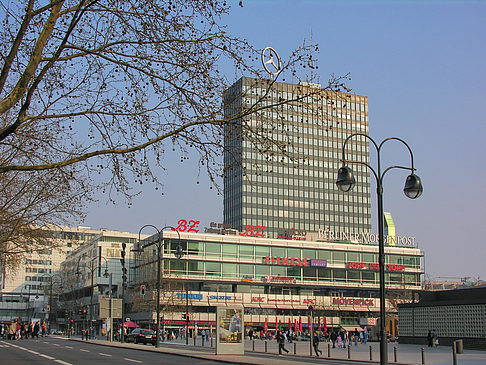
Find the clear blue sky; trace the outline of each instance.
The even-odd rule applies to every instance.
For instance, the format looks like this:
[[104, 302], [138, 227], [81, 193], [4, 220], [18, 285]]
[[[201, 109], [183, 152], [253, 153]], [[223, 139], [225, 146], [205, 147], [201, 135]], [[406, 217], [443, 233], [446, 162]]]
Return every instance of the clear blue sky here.
[[[426, 256], [426, 272], [433, 277], [447, 276], [458, 277], [468, 276], [486, 278], [486, 225], [483, 221], [486, 204], [485, 194], [486, 116], [486, 2], [472, 1], [279, 1], [252, 0], [244, 2], [244, 8], [235, 6], [231, 15], [224, 19], [230, 31], [248, 40], [258, 48], [273, 46], [283, 58], [313, 33], [313, 42], [319, 44], [318, 73], [323, 83], [331, 73], [338, 75], [350, 72], [352, 79], [349, 84], [354, 93], [369, 96], [369, 120], [371, 137], [378, 141], [390, 136], [402, 137], [413, 149], [417, 173], [422, 179], [425, 189], [422, 197], [414, 201], [407, 199], [402, 191], [406, 173], [394, 170], [385, 179], [384, 207], [393, 215], [398, 234], [416, 237]], [[165, 184], [164, 196], [148, 186], [129, 209], [123, 201], [116, 206], [101, 204], [90, 207], [85, 225], [137, 232], [143, 224], [173, 225], [181, 218], [201, 220], [201, 227], [207, 227], [210, 221], [222, 222], [222, 200], [203, 178], [201, 184], [196, 185], [197, 171], [192, 164], [180, 165], [178, 156], [167, 157], [168, 171], [161, 177]], [[406, 163], [408, 155], [401, 145], [391, 143], [383, 152], [383, 165]], [[226, 66], [229, 80], [233, 80], [235, 74]], [[376, 212], [376, 201], [371, 210]]]

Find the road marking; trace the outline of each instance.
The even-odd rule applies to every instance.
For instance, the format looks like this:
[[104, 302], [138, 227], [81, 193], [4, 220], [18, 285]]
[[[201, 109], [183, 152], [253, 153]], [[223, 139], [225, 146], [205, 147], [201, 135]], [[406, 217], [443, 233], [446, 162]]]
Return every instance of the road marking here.
[[50, 360], [54, 360], [54, 361], [63, 365], [74, 365], [72, 364], [61, 360], [55, 359], [55, 358], [48, 355], [42, 354], [38, 352], [30, 350], [26, 348], [16, 345], [9, 343], [8, 346], [17, 348], [25, 351], [45, 358]]
[[39, 354], [39, 356], [40, 356], [47, 359], [51, 360], [55, 360], [55, 358], [48, 355], [43, 354]]
[[80, 350], [80, 351], [85, 352], [91, 352], [89, 350], [81, 349]]
[[112, 355], [111, 354], [99, 353], [98, 352], [99, 355], [111, 357]]
[[124, 358], [124, 360], [137, 363], [142, 363], [142, 361], [132, 359], [126, 358]]
[[71, 363], [60, 360], [56, 360], [58, 359], [54, 360], [54, 361], [63, 365], [74, 365], [72, 364]]
[[73, 349], [73, 347], [69, 346], [63, 346], [66, 348]]
[[55, 343], [52, 345], [56, 346], [60, 346], [61, 345]]

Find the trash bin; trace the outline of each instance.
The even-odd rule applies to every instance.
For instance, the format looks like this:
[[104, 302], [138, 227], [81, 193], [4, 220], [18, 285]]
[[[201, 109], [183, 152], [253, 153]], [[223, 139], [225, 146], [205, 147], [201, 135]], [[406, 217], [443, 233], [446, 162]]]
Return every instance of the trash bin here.
[[463, 354], [463, 340], [461, 339], [462, 340], [457, 340], [455, 341], [456, 345], [456, 353], [459, 354]]

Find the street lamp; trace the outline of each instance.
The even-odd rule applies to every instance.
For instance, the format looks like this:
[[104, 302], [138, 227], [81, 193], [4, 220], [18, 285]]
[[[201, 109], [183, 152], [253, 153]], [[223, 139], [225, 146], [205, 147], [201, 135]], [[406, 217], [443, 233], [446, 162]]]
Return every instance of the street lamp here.
[[[93, 307], [94, 285], [94, 271], [97, 269], [101, 269], [101, 266], [95, 266], [93, 265], [93, 261], [89, 261], [90, 265], [89, 267], [87, 266], [79, 266], [79, 261], [81, 257], [78, 259], [77, 272], [79, 275], [79, 268], [83, 268], [89, 270], [91, 274], [90, 299], [90, 310], [89, 317], [90, 315], [89, 329], [89, 333], [90, 339], [92, 338], [93, 314]], [[108, 266], [108, 260], [100, 255], [101, 258], [105, 260], [105, 271], [103, 275], [106, 279], [109, 277]]]
[[[60, 281], [59, 287], [62, 291], [63, 285], [63, 280], [61, 275], [54, 273], [50, 273], [52, 274], [44, 274], [40, 276], [41, 278], [48, 277], [49, 277], [50, 283], [49, 295], [48, 300], [48, 305], [49, 309], [50, 310], [46, 311], [45, 318], [48, 318], [49, 330], [50, 330], [51, 321], [51, 317], [50, 312], [52, 311], [53, 305], [53, 277], [58, 277]], [[43, 287], [42, 283], [41, 286]]]
[[[154, 228], [157, 232], [157, 239], [156, 243], [154, 242], [157, 246], [157, 283], [156, 294], [157, 292], [156, 301], [156, 341], [155, 346], [159, 348], [160, 332], [160, 292], [161, 270], [162, 249], [163, 243], [163, 230], [170, 228], [178, 234], [179, 242], [180, 245], [180, 233], [176, 229], [171, 226], [166, 226], [159, 230], [158, 228], [151, 224], [147, 224], [140, 228], [139, 233], [139, 245], [141, 240], [141, 233], [144, 228], [149, 227]], [[138, 246], [139, 251], [143, 251], [143, 247]], [[180, 250], [178, 244], [178, 252]]]
[[[342, 158], [343, 166], [339, 169], [336, 184], [341, 191], [348, 192], [354, 187], [356, 181], [352, 169], [345, 164], [360, 164], [366, 166], [375, 176], [377, 187], [378, 217], [379, 249], [379, 267], [380, 289], [380, 365], [386, 365], [388, 361], [387, 352], [387, 347], [385, 331], [386, 314], [385, 297], [385, 277], [384, 273], [385, 269], [384, 250], [384, 224], [383, 201], [383, 179], [385, 175], [389, 170], [397, 168], [411, 171], [405, 182], [404, 192], [407, 197], [413, 199], [420, 197], [423, 191], [423, 187], [420, 179], [415, 173], [412, 151], [406, 142], [399, 138], [395, 137], [386, 138], [378, 145], [372, 138], [365, 134], [357, 133], [347, 137], [343, 144], [342, 151]], [[377, 172], [367, 163], [360, 161], [346, 159], [345, 154], [346, 143], [355, 136], [361, 136], [367, 138], [375, 146], [377, 153]], [[394, 165], [387, 168], [381, 173], [381, 149], [384, 143], [392, 140], [398, 141], [406, 146], [410, 154], [411, 162], [411, 167], [398, 166]]]

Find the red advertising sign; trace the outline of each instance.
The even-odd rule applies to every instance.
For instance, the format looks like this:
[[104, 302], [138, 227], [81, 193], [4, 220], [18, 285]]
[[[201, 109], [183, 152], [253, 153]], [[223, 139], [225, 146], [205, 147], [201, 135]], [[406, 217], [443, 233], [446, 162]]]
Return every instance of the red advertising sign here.
[[374, 303], [373, 299], [365, 298], [340, 298], [334, 297], [332, 302], [333, 304], [344, 305], [349, 305], [368, 306], [372, 306], [375, 304]]
[[266, 266], [267, 265], [273, 265], [292, 266], [308, 266], [310, 260], [306, 259], [281, 257], [277, 257], [267, 256], [265, 257], [264, 257]]
[[[379, 264], [377, 263], [373, 263], [353, 262], [348, 262], [347, 268], [354, 269], [358, 269], [362, 270], [364, 269], [375, 270], [379, 270]], [[387, 267], [387, 271], [404, 271], [405, 269], [405, 265], [393, 264], [389, 264]]]

